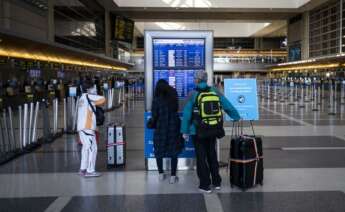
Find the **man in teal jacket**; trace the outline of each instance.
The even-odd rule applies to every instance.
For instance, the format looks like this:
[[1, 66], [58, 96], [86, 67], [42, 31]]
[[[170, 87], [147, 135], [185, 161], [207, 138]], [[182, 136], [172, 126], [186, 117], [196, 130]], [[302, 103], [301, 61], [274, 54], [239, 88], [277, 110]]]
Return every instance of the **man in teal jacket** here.
[[[195, 147], [196, 158], [197, 164], [197, 172], [200, 182], [199, 189], [203, 192], [208, 193], [212, 192], [210, 188], [211, 183], [210, 174], [212, 178], [212, 184], [216, 190], [220, 190], [221, 182], [221, 177], [219, 173], [219, 166], [217, 158], [216, 147], [216, 137], [212, 137], [205, 139], [198, 138], [198, 136], [196, 133], [196, 127], [193, 121], [193, 112], [196, 99], [198, 95], [198, 90], [204, 90], [208, 88], [207, 81], [207, 73], [204, 71], [200, 71], [195, 73], [194, 79], [197, 86], [197, 90], [190, 94], [186, 104], [183, 110], [183, 118], [181, 126], [181, 132], [186, 140], [190, 135]], [[238, 121], [240, 118], [239, 114], [229, 101], [225, 98], [223, 94], [213, 87], [209, 87], [210, 91], [214, 91], [219, 95], [222, 108], [234, 121]]]

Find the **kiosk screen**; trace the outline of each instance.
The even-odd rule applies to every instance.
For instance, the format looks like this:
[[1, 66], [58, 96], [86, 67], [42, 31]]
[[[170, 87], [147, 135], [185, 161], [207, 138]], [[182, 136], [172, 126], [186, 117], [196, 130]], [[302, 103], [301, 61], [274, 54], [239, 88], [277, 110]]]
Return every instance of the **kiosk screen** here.
[[167, 81], [170, 85], [176, 88], [179, 98], [185, 98], [188, 94], [188, 93], [194, 89], [194, 75], [195, 71], [201, 70], [205, 70], [205, 39], [153, 39], [153, 69], [154, 87], [159, 79], [163, 79]]

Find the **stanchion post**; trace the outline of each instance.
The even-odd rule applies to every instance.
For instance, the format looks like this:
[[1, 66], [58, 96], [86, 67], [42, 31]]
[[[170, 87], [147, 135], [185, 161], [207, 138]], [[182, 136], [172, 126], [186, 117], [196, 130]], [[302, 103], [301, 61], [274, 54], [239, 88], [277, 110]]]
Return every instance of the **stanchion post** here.
[[36, 101], [35, 111], [34, 118], [33, 127], [33, 131], [32, 135], [31, 140], [32, 143], [37, 142], [37, 123], [39, 108], [39, 104], [41, 103], [37, 102]]
[[0, 117], [0, 159], [1, 161], [1, 157], [5, 154], [6, 151], [5, 150], [5, 140], [4, 129], [3, 122], [1, 116]]
[[10, 146], [14, 149], [12, 150], [15, 150], [17, 148], [15, 136], [13, 124], [13, 117], [12, 108], [10, 107], [8, 107], [9, 121], [9, 123], [11, 142], [13, 145]]
[[27, 144], [27, 128], [28, 116], [27, 118], [28, 114], [28, 104], [24, 104], [23, 120], [23, 140], [22, 138], [23, 142], [23, 148], [25, 148]]
[[32, 101], [30, 104], [29, 116], [29, 120], [28, 133], [28, 139], [27, 141], [30, 146], [31, 143], [31, 136], [32, 130], [33, 114], [33, 109], [34, 105]]
[[19, 146], [22, 151], [23, 148], [23, 122], [22, 124], [23, 120], [22, 107], [21, 104], [19, 107], [18, 105], [19, 117]]
[[66, 131], [67, 133], [67, 112], [66, 114], [67, 110], [66, 99], [65, 97], [63, 100], [63, 117], [64, 129], [63, 127], [65, 133]]

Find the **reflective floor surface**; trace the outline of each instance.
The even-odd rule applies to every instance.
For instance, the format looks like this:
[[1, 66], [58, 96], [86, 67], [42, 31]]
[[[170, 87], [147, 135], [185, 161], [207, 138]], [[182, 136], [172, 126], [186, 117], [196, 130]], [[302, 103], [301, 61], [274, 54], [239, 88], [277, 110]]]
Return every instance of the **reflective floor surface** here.
[[[243, 192], [235, 188], [231, 189], [229, 185], [229, 174], [225, 168], [221, 169], [221, 175], [223, 179], [222, 190], [211, 194], [203, 194], [198, 191], [198, 181], [195, 171], [179, 171], [179, 182], [173, 185], [169, 184], [168, 179], [162, 182], [158, 182], [158, 175], [155, 171], [145, 172], [143, 136], [143, 101], [130, 101], [124, 115], [121, 109], [108, 114], [107, 121], [111, 122], [125, 120], [127, 129], [127, 159], [126, 167], [121, 169], [107, 169], [105, 163], [106, 157], [104, 137], [104, 128], [99, 147], [97, 168], [104, 176], [93, 179], [84, 179], [77, 175], [80, 157], [79, 148], [75, 141], [75, 135], [65, 135], [51, 144], [45, 145], [33, 153], [25, 155], [0, 167], [0, 211], [80, 211], [85, 212], [92, 211], [146, 211], [150, 212], [161, 211], [206, 211], [210, 212], [225, 211], [266, 212], [290, 212], [294, 211], [309, 212], [345, 212], [345, 118], [342, 112], [345, 107], [339, 104], [337, 115], [328, 115], [328, 105], [320, 106], [320, 111], [313, 111], [312, 105], [306, 103], [302, 109], [297, 103], [293, 105], [261, 99], [260, 104], [260, 121], [255, 122], [255, 133], [263, 137], [264, 157], [264, 185]], [[226, 130], [227, 136], [220, 141], [221, 149], [221, 161], [227, 161], [231, 131], [231, 123], [226, 123]], [[250, 128], [244, 129], [250, 134]]]

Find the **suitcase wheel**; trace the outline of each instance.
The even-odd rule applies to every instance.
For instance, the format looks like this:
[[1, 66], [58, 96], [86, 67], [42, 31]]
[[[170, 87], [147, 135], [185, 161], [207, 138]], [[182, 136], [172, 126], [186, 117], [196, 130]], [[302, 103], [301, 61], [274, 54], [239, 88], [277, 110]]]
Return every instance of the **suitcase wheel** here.
[[232, 184], [229, 185], [231, 186], [229, 187], [234, 188], [234, 185]]
[[263, 186], [263, 182], [260, 182], [260, 185]]

